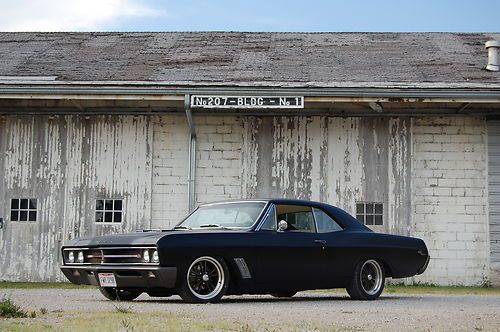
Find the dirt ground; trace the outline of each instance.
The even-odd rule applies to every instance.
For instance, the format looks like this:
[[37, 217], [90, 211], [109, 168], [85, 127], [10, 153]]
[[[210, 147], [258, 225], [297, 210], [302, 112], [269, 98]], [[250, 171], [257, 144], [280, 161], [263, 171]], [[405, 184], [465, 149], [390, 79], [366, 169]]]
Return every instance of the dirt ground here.
[[[111, 315], [105, 328], [113, 330], [135, 331], [140, 330], [187, 330], [298, 331], [364, 330], [371, 331], [500, 331], [500, 295], [402, 294], [404, 293], [384, 294], [376, 301], [351, 301], [344, 291], [332, 292], [302, 292], [290, 299], [279, 299], [268, 296], [234, 296], [224, 297], [220, 303], [199, 305], [182, 303], [179, 297], [163, 298], [152, 298], [147, 295], [143, 295], [133, 302], [109, 302], [96, 289], [86, 288], [83, 289], [0, 289], [0, 298], [8, 297], [27, 311], [46, 312], [45, 316], [39, 313], [36, 318], [10, 319], [0, 319], [0, 330], [102, 330], [101, 321], [107, 319], [105, 314]], [[70, 325], [66, 320], [73, 320]], [[116, 321], [116, 326], [110, 322]]]

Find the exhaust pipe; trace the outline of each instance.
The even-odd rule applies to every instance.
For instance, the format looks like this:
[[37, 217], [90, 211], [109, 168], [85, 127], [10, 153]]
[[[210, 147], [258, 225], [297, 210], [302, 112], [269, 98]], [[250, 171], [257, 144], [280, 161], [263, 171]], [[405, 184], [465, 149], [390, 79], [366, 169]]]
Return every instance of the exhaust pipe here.
[[486, 67], [486, 70], [493, 71], [499, 71], [500, 69], [500, 63], [499, 59], [498, 50], [500, 47], [500, 42], [495, 40], [492, 40], [485, 43], [485, 47], [488, 51], [488, 63]]

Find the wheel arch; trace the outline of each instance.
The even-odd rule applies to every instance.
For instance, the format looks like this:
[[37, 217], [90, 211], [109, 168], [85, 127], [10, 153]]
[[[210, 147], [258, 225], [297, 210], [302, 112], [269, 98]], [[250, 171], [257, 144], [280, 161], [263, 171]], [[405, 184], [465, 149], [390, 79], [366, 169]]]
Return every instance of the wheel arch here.
[[391, 265], [385, 259], [381, 258], [376, 258], [382, 265], [384, 269], [385, 275], [387, 277], [392, 277], [393, 275], [393, 271]]

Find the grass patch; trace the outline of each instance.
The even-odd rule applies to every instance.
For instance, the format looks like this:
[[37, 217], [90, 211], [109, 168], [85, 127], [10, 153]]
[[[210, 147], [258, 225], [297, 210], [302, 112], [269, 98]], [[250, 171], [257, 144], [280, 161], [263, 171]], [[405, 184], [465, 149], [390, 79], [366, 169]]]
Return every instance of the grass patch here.
[[419, 294], [445, 294], [468, 295], [500, 295], [500, 287], [481, 287], [459, 286], [440, 286], [425, 284], [418, 284], [416, 285], [386, 285], [384, 292], [387, 293]]
[[[389, 284], [386, 285], [382, 294], [406, 294], [428, 294], [457, 295], [500, 295], [500, 287], [458, 286], [439, 286], [426, 284], [408, 285]], [[347, 294], [344, 289], [338, 288], [340, 289], [333, 289], [323, 290], [321, 289], [309, 291], [309, 292], [322, 293], [326, 292], [331, 293]]]
[[0, 289], [57, 289], [72, 289], [91, 288], [95, 288], [95, 286], [87, 285], [76, 285], [71, 283], [65, 282], [16, 282], [0, 281]]
[[45, 316], [32, 319], [16, 319], [0, 320], [0, 331], [70, 331], [74, 332], [85, 331], [95, 332], [111, 331], [226, 331], [250, 332], [258, 330], [271, 331], [301, 331], [305, 330], [324, 331], [335, 331], [342, 330], [335, 326], [307, 323], [289, 323], [285, 322], [267, 323], [233, 319], [215, 319], [179, 313], [166, 312], [130, 313], [125, 314], [113, 311], [108, 312], [65, 312], [61, 314], [50, 312]]
[[[28, 317], [28, 313], [22, 309], [19, 305], [15, 304], [10, 298], [3, 298], [0, 302], [0, 317], [5, 318], [24, 318]], [[32, 315], [33, 313], [29, 314]], [[36, 312], [35, 315], [36, 317]]]

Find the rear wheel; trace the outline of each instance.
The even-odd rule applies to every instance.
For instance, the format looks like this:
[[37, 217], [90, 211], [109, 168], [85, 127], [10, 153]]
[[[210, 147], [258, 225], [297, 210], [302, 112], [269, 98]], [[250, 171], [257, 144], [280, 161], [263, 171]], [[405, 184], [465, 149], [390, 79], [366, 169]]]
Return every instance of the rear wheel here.
[[219, 301], [226, 292], [229, 284], [229, 275], [227, 266], [223, 260], [219, 258], [208, 256], [203, 256], [194, 260], [188, 268], [178, 289], [178, 293], [184, 301], [192, 303], [202, 303], [215, 302]]
[[271, 293], [271, 294], [273, 297], [282, 298], [289, 298], [294, 296], [297, 292], [295, 291], [286, 291], [288, 292]]
[[361, 300], [374, 300], [380, 296], [384, 288], [385, 280], [385, 272], [383, 266], [377, 260], [371, 259], [361, 261], [356, 267], [353, 278], [346, 290], [352, 299]]
[[142, 294], [142, 290], [135, 289], [119, 288], [103, 287], [99, 287], [100, 292], [108, 299], [114, 301], [131, 301], [135, 299]]

